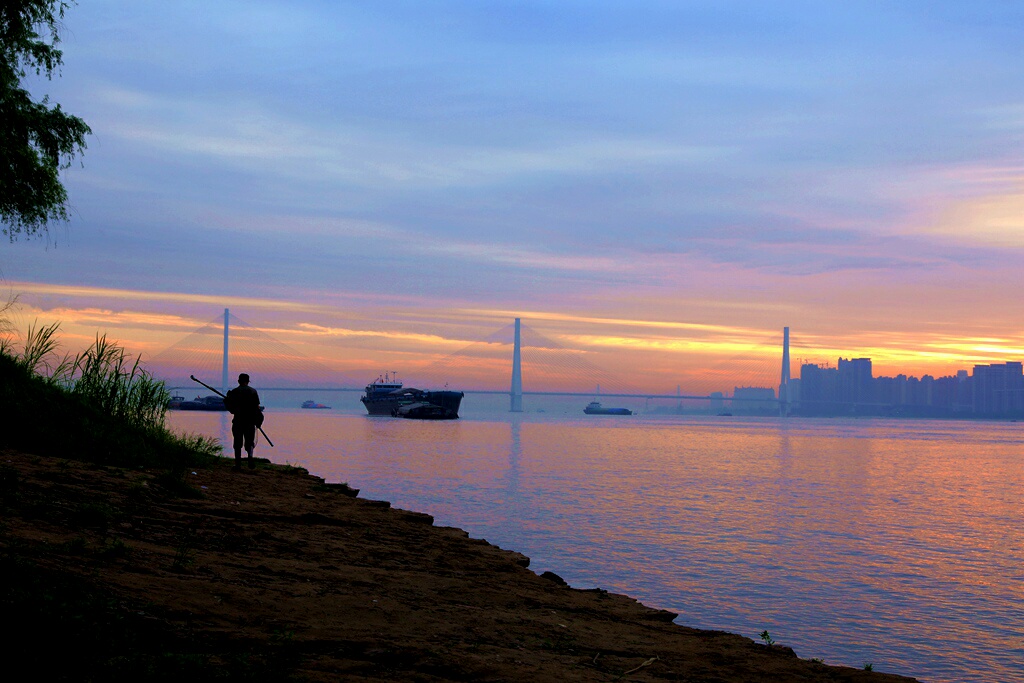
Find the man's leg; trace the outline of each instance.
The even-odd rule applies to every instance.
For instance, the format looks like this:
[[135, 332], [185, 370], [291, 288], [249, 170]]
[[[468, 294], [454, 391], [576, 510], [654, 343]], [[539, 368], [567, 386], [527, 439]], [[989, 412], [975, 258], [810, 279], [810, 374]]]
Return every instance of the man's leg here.
[[236, 471], [240, 471], [242, 462], [241, 453], [243, 442], [243, 431], [240, 425], [232, 424], [233, 446], [235, 459], [235, 463], [233, 469]]
[[253, 458], [253, 454], [255, 442], [255, 426], [250, 426], [246, 428], [245, 441], [245, 446], [247, 454], [248, 464], [249, 469], [255, 469], [255, 464]]

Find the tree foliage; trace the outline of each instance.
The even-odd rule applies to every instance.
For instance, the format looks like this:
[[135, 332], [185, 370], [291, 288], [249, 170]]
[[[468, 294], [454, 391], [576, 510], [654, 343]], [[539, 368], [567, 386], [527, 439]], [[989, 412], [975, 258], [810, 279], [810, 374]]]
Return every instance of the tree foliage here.
[[64, 14], [75, 0], [0, 0], [0, 221], [3, 225], [3, 232], [12, 242], [20, 235], [30, 236], [46, 231], [51, 222], [67, 220], [67, 193], [59, 177], [60, 171], [70, 165], [74, 157], [85, 149], [85, 137], [92, 132], [82, 119], [64, 112], [58, 104], [51, 104], [47, 96], [35, 101], [22, 82], [32, 73], [51, 79], [62, 64], [62, 52], [58, 48]]

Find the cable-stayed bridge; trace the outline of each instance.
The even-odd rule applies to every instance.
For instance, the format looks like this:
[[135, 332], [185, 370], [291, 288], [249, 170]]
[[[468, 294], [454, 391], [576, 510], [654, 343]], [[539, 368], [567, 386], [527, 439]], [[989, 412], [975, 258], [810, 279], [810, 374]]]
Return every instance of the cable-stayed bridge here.
[[[593, 352], [564, 345], [517, 320], [434, 362], [418, 367], [403, 369], [402, 379], [408, 385], [431, 389], [447, 385], [473, 393], [509, 394], [511, 411], [522, 410], [522, 396], [592, 396], [655, 399], [764, 401], [765, 388], [786, 402], [783, 376], [788, 377], [788, 333], [737, 349], [731, 357], [700, 367], [701, 383], [667, 381], [663, 390], [653, 391], [590, 360]], [[170, 387], [190, 390], [196, 386], [188, 377], [193, 374], [212, 385], [228, 389], [240, 371], [259, 379], [260, 389], [336, 391], [361, 391], [366, 383], [381, 374], [379, 370], [345, 374], [316, 359], [302, 353], [258, 327], [245, 322], [225, 309], [224, 313], [148, 360], [147, 366]], [[729, 392], [739, 376], [747, 385], [761, 387], [761, 398], [732, 397]]]
[[234, 385], [234, 379], [239, 372], [246, 372], [300, 388], [334, 389], [358, 387], [359, 382], [340, 374], [323, 363], [305, 355], [260, 329], [238, 318], [225, 309], [224, 315], [217, 317], [148, 360], [147, 365], [155, 375], [173, 388], [196, 387], [190, 380], [190, 375], [195, 375], [207, 383], [225, 390]]

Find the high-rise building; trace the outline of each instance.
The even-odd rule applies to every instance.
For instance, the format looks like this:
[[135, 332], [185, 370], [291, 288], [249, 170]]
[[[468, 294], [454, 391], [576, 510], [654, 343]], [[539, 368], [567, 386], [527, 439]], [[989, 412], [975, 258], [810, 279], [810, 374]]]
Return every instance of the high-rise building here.
[[837, 372], [838, 390], [838, 399], [840, 403], [855, 405], [860, 404], [867, 404], [875, 402], [872, 368], [872, 362], [870, 358], [856, 358], [847, 360], [839, 358]]
[[838, 386], [836, 369], [811, 363], [801, 364], [800, 375], [800, 397], [801, 413], [812, 415], [828, 415], [837, 413], [837, 392]]
[[1009, 362], [1002, 364], [980, 365], [974, 366], [971, 382], [972, 393], [972, 412], [983, 415], [1007, 415], [1021, 412], [1024, 408], [1024, 365], [1020, 362]]

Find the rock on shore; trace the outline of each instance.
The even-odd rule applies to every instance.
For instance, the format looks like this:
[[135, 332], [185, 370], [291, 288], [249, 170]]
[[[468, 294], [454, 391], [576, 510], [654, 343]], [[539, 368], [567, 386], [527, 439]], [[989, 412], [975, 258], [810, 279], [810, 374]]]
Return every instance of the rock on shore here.
[[[303, 470], [260, 463], [254, 472], [232, 473], [228, 461], [177, 476], [155, 471], [106, 468], [86, 463], [7, 452], [0, 454], [0, 549], [3, 553], [4, 611], [18, 635], [10, 642], [10, 659], [38, 657], [34, 672], [72, 679], [140, 680], [573, 681], [908, 681], [912, 679], [798, 659], [789, 648], [765, 645], [737, 635], [688, 628], [671, 623], [675, 615], [602, 590], [575, 590], [553, 576], [537, 576], [524, 555], [500, 549], [454, 528], [435, 527], [430, 516], [355, 497], [347, 487], [327, 484]], [[47, 647], [61, 654], [46, 661]]]

